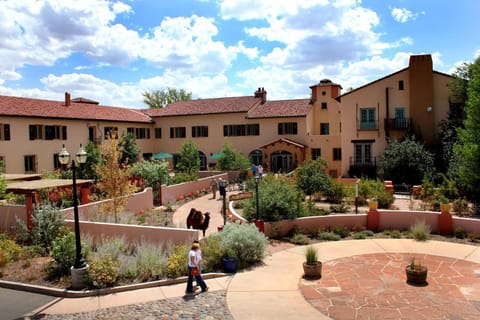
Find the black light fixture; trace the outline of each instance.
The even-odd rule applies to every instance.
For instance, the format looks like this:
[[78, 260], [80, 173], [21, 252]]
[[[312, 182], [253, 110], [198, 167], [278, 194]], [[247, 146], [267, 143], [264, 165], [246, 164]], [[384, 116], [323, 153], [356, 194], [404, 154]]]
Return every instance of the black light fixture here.
[[219, 189], [220, 195], [221, 195], [223, 200], [222, 211], [223, 218], [224, 222], [223, 225], [227, 224], [226, 223], [226, 188], [227, 184], [226, 180], [220, 179], [219, 184]]
[[259, 218], [259, 200], [258, 187], [260, 178], [257, 174], [254, 178], [255, 182], [256, 200], [256, 219], [258, 222]]
[[[79, 164], [84, 164], [87, 159], [87, 153], [80, 143], [80, 147], [76, 155], [75, 159], [71, 159], [72, 177], [73, 182], [72, 187], [73, 202], [74, 210], [74, 225], [75, 229], [76, 249], [76, 253], [75, 262], [73, 268], [76, 269], [81, 269], [87, 266], [81, 252], [81, 243], [79, 222], [78, 207], [78, 201], [76, 179], [76, 162]], [[62, 149], [58, 156], [59, 162], [63, 165], [67, 165], [70, 161], [70, 153], [66, 149], [64, 144]]]

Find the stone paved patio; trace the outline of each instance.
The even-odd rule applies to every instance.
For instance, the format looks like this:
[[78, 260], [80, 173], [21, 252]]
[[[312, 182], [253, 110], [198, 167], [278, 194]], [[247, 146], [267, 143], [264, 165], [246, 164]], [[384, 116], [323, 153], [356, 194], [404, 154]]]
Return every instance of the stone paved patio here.
[[[424, 254], [387, 253], [383, 254], [364, 254], [328, 261], [323, 264], [322, 279], [312, 281], [302, 279], [300, 283], [300, 289], [305, 299], [321, 313], [334, 319], [462, 319], [480, 319], [480, 265], [463, 260]], [[428, 267], [428, 284], [422, 287], [414, 286], [406, 283], [405, 267], [412, 258]]]

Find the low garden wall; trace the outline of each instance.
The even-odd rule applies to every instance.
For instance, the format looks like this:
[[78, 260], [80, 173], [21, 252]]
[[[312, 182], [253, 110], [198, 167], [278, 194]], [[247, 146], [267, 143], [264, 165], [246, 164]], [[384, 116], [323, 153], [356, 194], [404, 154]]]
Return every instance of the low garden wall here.
[[161, 204], [164, 205], [185, 199], [199, 194], [203, 191], [209, 191], [211, 178], [214, 177], [218, 181], [220, 177], [228, 182], [229, 174], [227, 173], [220, 173], [215, 175], [211, 175], [207, 177], [200, 178], [197, 180], [168, 186], [163, 184], [161, 187]]
[[[93, 237], [93, 242], [100, 240], [104, 237], [110, 238], [115, 237], [125, 237], [128, 243], [140, 243], [144, 241], [158, 245], [162, 244], [166, 246], [170, 244], [188, 243], [189, 245], [194, 240], [198, 240], [201, 232], [198, 230], [161, 227], [147, 226], [120, 224], [105, 223], [85, 221], [80, 221], [80, 226], [81, 234], [83, 235], [87, 234]], [[67, 225], [73, 232], [74, 228], [74, 221], [70, 220], [66, 220]]]
[[[375, 231], [382, 230], [408, 230], [410, 226], [419, 221], [424, 221], [430, 228], [432, 233], [450, 234], [458, 228], [462, 228], [467, 233], [480, 233], [480, 219], [460, 217], [453, 215], [437, 212], [427, 211], [387, 210], [376, 210], [358, 214], [336, 214], [323, 216], [307, 217], [300, 218], [293, 220], [286, 220], [275, 222], [264, 222], [265, 235], [269, 237], [279, 237], [289, 235], [295, 230], [306, 233], [322, 229], [326, 229], [336, 226], [344, 226], [348, 228], [359, 227]], [[372, 224], [372, 217], [374, 218], [376, 223]], [[447, 217], [447, 223], [443, 218]]]

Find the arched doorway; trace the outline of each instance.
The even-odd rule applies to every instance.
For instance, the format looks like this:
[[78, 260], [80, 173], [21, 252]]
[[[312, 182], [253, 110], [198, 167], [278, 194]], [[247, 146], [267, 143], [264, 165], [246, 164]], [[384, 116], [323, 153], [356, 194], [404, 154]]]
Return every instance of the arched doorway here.
[[276, 173], [281, 172], [279, 173], [284, 173], [288, 172], [294, 168], [293, 159], [292, 153], [282, 150], [280, 151], [276, 151], [271, 154], [271, 162], [270, 169], [271, 167], [271, 172]]
[[263, 155], [262, 151], [257, 149], [257, 150], [252, 151], [249, 155], [249, 159], [251, 163], [256, 165], [263, 164]]

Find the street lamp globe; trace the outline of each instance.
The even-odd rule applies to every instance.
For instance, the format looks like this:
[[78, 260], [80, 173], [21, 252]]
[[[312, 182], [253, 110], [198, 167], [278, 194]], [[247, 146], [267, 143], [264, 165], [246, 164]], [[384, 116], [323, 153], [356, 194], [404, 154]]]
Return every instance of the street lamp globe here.
[[[76, 154], [76, 162], [80, 163], [78, 164], [82, 164], [86, 163], [87, 157], [87, 153], [83, 147], [81, 143], [80, 146], [80, 147]], [[68, 154], [68, 151], [67, 152]]]

